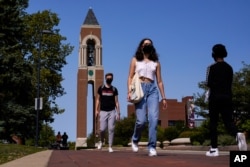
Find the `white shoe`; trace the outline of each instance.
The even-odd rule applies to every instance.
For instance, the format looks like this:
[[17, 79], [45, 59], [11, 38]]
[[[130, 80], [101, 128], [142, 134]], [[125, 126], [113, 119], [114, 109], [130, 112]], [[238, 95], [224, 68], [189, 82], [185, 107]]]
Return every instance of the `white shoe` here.
[[102, 149], [102, 142], [100, 140], [97, 147], [99, 150]]
[[236, 140], [238, 143], [238, 147], [240, 151], [247, 151], [247, 145], [244, 133], [237, 133]]
[[114, 152], [112, 148], [110, 146], [108, 150], [109, 150], [109, 154], [110, 153]]
[[149, 150], [149, 154], [147, 155], [152, 156], [157, 156], [157, 153], [155, 149], [154, 148], [150, 148]]
[[133, 152], [138, 152], [138, 144], [133, 142], [132, 140], [131, 144]]
[[215, 157], [215, 156], [219, 156], [219, 153], [218, 148], [210, 148], [210, 150], [206, 152], [206, 156]]

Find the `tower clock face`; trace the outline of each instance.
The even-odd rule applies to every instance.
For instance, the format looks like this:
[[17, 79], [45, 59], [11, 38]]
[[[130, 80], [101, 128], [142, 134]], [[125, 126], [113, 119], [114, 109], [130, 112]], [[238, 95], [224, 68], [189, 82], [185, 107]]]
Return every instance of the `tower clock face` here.
[[89, 76], [93, 76], [94, 72], [93, 70], [89, 70], [88, 73]]

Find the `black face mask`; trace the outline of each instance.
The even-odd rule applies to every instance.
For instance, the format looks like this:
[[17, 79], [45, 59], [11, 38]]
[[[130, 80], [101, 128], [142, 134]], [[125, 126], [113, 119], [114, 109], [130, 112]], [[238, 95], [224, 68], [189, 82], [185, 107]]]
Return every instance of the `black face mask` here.
[[144, 55], [145, 54], [151, 54], [153, 50], [153, 46], [151, 45], [145, 45], [143, 48]]
[[106, 78], [106, 83], [109, 85], [111, 85], [113, 79], [108, 78], [107, 80]]

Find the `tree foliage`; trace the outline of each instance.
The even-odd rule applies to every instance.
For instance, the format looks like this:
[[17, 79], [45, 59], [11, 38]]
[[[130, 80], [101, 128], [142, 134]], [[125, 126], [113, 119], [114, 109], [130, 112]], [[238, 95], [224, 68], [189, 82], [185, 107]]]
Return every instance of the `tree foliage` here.
[[250, 131], [249, 120], [250, 122], [250, 65], [248, 65], [243, 62], [243, 68], [234, 74], [233, 87], [233, 102], [235, 110], [234, 115], [235, 119], [237, 122], [241, 130], [246, 131]]
[[[23, 46], [22, 41], [24, 38], [24, 33], [25, 25], [23, 21], [25, 14], [24, 10], [27, 6], [27, 0], [20, 1], [12, 0], [9, 1], [5, 0], [0, 0], [0, 20], [1, 24], [0, 31], [0, 42], [1, 46], [0, 51], [0, 108], [1, 112], [0, 117], [2, 129], [4, 131], [3, 136], [8, 139], [11, 139], [12, 130], [16, 127], [15, 133], [21, 133], [20, 128], [24, 122], [28, 121], [27, 116], [30, 117], [33, 115], [28, 114], [30, 110], [30, 107], [28, 103], [31, 98], [30, 89], [32, 76], [32, 68], [23, 58], [22, 50]], [[25, 110], [25, 112], [21, 112]]]
[[[57, 27], [60, 21], [56, 13], [47, 10], [31, 14], [27, 14], [25, 11], [28, 5], [28, 0], [0, 0], [0, 43], [1, 44], [0, 53], [0, 128], [1, 138], [11, 140], [11, 135], [13, 134], [18, 135], [24, 139], [27, 138], [34, 138], [35, 134], [36, 118], [36, 113], [34, 109], [35, 97], [36, 99], [38, 88], [43, 101], [43, 108], [41, 112], [39, 112], [39, 129], [41, 129], [43, 122], [53, 122], [53, 115], [63, 113], [65, 109], [60, 109], [55, 99], [66, 94], [61, 84], [63, 80], [62, 69], [67, 63], [66, 58], [72, 51], [74, 47], [69, 44], [63, 42], [68, 39], [60, 34], [60, 30]], [[40, 72], [40, 77], [37, 76]]]

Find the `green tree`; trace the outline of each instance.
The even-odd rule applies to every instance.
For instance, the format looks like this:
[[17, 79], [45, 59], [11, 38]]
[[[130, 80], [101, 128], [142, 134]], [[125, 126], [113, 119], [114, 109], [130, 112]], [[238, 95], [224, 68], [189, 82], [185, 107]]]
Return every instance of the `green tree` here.
[[44, 125], [43, 123], [40, 134], [39, 146], [50, 147], [50, 143], [51, 144], [55, 142], [55, 132], [52, 128], [51, 126], [46, 123]]
[[[32, 119], [32, 114], [30, 114], [30, 108], [29, 104], [30, 98], [32, 67], [24, 60], [24, 56], [22, 52], [23, 45], [24, 33], [25, 25], [23, 21], [25, 14], [24, 10], [28, 5], [28, 0], [1, 0], [0, 3], [0, 43], [1, 47], [0, 50], [0, 110], [1, 112], [0, 116], [0, 120], [2, 128], [0, 133], [2, 137], [10, 140], [11, 136], [13, 132], [13, 128], [16, 127], [15, 134], [20, 134], [28, 129], [22, 124], [25, 122], [30, 122], [30, 119]], [[10, 114], [13, 117], [9, 117]]]
[[[0, 39], [1, 46], [0, 53], [0, 109], [1, 113], [0, 116], [1, 136], [9, 141], [12, 134], [18, 135], [24, 139], [31, 138], [35, 138], [36, 113], [34, 110], [34, 101], [38, 87], [40, 90], [40, 97], [43, 97], [43, 110], [39, 114], [39, 132], [42, 127], [43, 122], [53, 122], [53, 115], [63, 113], [65, 109], [60, 109], [56, 102], [56, 98], [62, 96], [66, 93], [61, 84], [63, 80], [62, 73], [62, 69], [67, 63], [66, 58], [72, 51], [74, 47], [69, 44], [64, 42], [67, 38], [59, 34], [60, 30], [55, 28], [58, 26], [60, 20], [56, 14], [47, 10], [29, 15], [23, 11], [27, 8], [27, 1], [23, 0], [0, 0], [0, 20], [1, 24]], [[52, 32], [54, 34], [47, 34], [43, 33], [44, 30]], [[38, 86], [38, 73], [40, 71], [40, 83]], [[38, 62], [40, 61], [40, 68], [38, 68]]]
[[246, 131], [250, 131], [250, 127], [248, 122], [250, 121], [250, 65], [248, 65], [243, 62], [243, 68], [242, 68], [237, 72], [235, 72], [233, 82], [233, 102], [235, 110], [234, 115], [234, 117], [236, 121], [239, 125], [240, 129]]
[[[44, 11], [39, 12], [29, 15], [25, 18], [25, 23], [28, 25], [25, 33], [27, 46], [26, 54], [26, 58], [33, 67], [33, 98], [35, 98], [37, 89], [38, 78], [37, 77], [38, 70], [40, 70], [40, 96], [43, 97], [44, 103], [43, 107], [44, 107], [43, 111], [41, 114], [41, 120], [54, 121], [50, 118], [55, 114], [59, 114], [64, 112], [64, 110], [59, 108], [59, 107], [56, 103], [56, 98], [62, 96], [66, 93], [63, 88], [61, 84], [63, 80], [62, 72], [62, 68], [67, 64], [66, 58], [72, 51], [74, 47], [69, 44], [64, 42], [67, 38], [59, 34], [60, 30], [53, 27], [58, 26], [60, 20], [55, 12], [53, 13], [47, 10]], [[44, 30], [51, 32], [51, 34], [43, 33]], [[38, 62], [40, 60], [40, 69], [37, 68]]]

